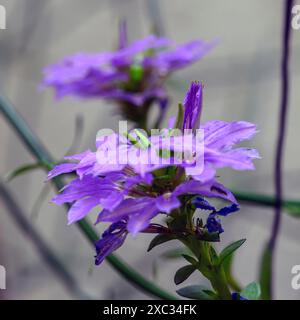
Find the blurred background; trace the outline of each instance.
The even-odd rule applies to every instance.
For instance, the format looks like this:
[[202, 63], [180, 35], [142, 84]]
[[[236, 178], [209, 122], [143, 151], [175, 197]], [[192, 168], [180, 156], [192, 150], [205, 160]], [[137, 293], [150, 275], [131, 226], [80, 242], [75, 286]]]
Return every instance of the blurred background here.
[[[70, 147], [77, 129], [76, 120], [80, 116], [83, 122], [82, 134], [76, 145], [76, 152], [94, 147], [95, 136], [99, 128], [116, 128], [119, 117], [114, 115], [113, 106], [102, 100], [82, 101], [66, 98], [57, 103], [51, 90], [39, 90], [43, 67], [75, 52], [92, 52], [116, 49], [118, 30], [118, 23], [121, 18], [127, 19], [130, 41], [155, 32], [167, 36], [180, 43], [197, 38], [206, 40], [219, 39], [219, 45], [201, 61], [175, 74], [168, 82], [169, 93], [173, 101], [169, 116], [174, 113], [191, 80], [204, 80], [205, 90], [203, 120], [221, 119], [229, 121], [243, 119], [257, 124], [260, 132], [250, 144], [260, 151], [263, 160], [256, 161], [257, 170], [253, 172], [233, 172], [227, 169], [221, 172], [222, 182], [234, 190], [260, 192], [273, 195], [273, 167], [280, 93], [280, 75], [281, 41], [284, 0], [171, 0], [64, 0], [1, 0], [0, 4], [7, 8], [7, 30], [0, 30], [0, 89], [12, 102], [57, 160], [61, 159]], [[101, 267], [94, 267], [94, 251], [75, 226], [67, 226], [64, 208], [48, 203], [55, 192], [50, 188], [45, 187], [45, 173], [37, 170], [32, 173], [21, 176], [9, 183], [9, 187], [20, 206], [48, 243], [76, 279], [83, 290], [96, 298], [105, 299], [119, 298], [144, 299], [148, 297], [128, 283], [105, 262]], [[5, 266], [7, 271], [7, 290], [0, 290], [1, 299], [74, 299], [37, 253], [32, 244], [15, 225], [2, 201], [0, 199], [0, 264]], [[234, 266], [234, 273], [243, 286], [257, 279], [262, 249], [269, 235], [273, 214], [273, 209], [244, 205], [240, 212], [224, 219], [225, 232], [222, 236], [221, 247], [228, 243], [246, 237], [247, 241], [237, 253]], [[291, 81], [290, 106], [284, 164], [284, 193], [287, 198], [300, 199], [299, 127], [300, 107], [300, 31], [293, 31], [291, 48]], [[163, 258], [168, 249], [177, 247], [175, 242], [159, 247], [148, 253], [144, 253], [152, 236], [139, 234], [138, 239], [130, 239], [117, 253], [145, 276], [172, 292], [176, 289], [172, 277], [183, 261]], [[279, 299], [300, 299], [300, 292], [291, 288], [291, 267], [300, 263], [300, 221], [284, 214], [276, 260], [275, 297]], [[0, 174], [2, 178], [17, 167], [34, 161], [11, 128], [0, 115]], [[202, 281], [196, 273], [185, 284], [198, 283]], [[41, 192], [46, 196], [41, 205], [38, 200]]]

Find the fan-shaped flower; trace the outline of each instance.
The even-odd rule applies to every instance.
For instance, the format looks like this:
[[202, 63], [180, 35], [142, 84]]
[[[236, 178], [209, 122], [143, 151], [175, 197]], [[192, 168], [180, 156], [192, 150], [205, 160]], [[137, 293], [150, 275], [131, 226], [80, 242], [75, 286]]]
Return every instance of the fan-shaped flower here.
[[85, 98], [99, 97], [132, 105], [137, 106], [147, 105], [154, 101], [158, 101], [161, 105], [165, 107], [167, 96], [163, 83], [165, 79], [170, 73], [182, 68], [202, 58], [215, 44], [212, 42], [207, 43], [201, 40], [195, 40], [182, 45], [177, 45], [169, 39], [151, 35], [143, 39], [135, 41], [128, 45], [127, 38], [124, 34], [124, 28], [120, 34], [120, 45], [118, 50], [114, 52], [108, 52], [89, 54], [91, 53], [78, 53], [65, 58], [60, 62], [45, 68], [43, 84], [54, 88], [56, 93], [57, 99], [68, 95]]
[[[112, 134], [106, 137], [98, 137], [96, 142], [97, 152], [88, 151], [66, 158], [72, 162], [60, 164], [49, 172], [49, 179], [64, 173], [73, 172], [78, 176], [66, 186], [53, 200], [56, 204], [73, 203], [67, 217], [70, 223], [80, 220], [90, 212], [92, 208], [99, 206], [102, 208], [96, 222], [109, 222], [113, 224], [97, 243], [97, 263], [101, 262], [105, 256], [122, 245], [128, 232], [134, 235], [140, 232], [146, 231], [151, 225], [151, 220], [159, 214], [170, 215], [186, 205], [193, 205], [197, 208], [210, 211], [205, 228], [210, 232], [224, 232], [218, 216], [225, 216], [238, 210], [238, 204], [233, 194], [224, 186], [216, 180], [215, 174], [217, 169], [223, 167], [230, 167], [236, 170], [250, 170], [254, 168], [252, 161], [259, 156], [254, 149], [232, 148], [236, 143], [252, 137], [256, 131], [255, 125], [247, 122], [233, 122], [211, 121], [200, 126], [204, 133], [204, 152], [199, 154], [194, 154], [192, 149], [191, 156], [188, 161], [184, 159], [180, 162], [175, 161], [176, 153], [185, 151], [187, 147], [194, 147], [199, 141], [196, 134], [193, 130], [199, 125], [202, 105], [202, 85], [198, 83], [192, 83], [184, 101], [184, 112], [181, 123], [181, 129], [190, 130], [191, 141], [183, 150], [178, 147], [184, 135], [172, 135], [173, 129], [165, 129], [163, 137], [146, 137], [136, 130], [126, 136]], [[228, 201], [230, 205], [218, 210], [203, 198], [218, 198]], [[118, 150], [116, 158], [104, 157], [112, 144]], [[154, 163], [145, 161], [151, 159], [150, 155], [154, 156]], [[199, 156], [203, 157], [203, 161], [196, 161]], [[169, 153], [162, 152], [169, 148]]]

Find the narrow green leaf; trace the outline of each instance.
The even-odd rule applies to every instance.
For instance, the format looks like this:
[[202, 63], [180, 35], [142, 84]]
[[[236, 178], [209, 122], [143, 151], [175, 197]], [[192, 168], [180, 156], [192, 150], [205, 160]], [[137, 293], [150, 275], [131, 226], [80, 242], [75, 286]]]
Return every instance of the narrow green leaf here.
[[196, 267], [192, 265], [187, 265], [177, 270], [176, 275], [175, 273], [174, 281], [176, 285], [180, 284], [185, 281], [185, 280], [189, 278], [189, 277], [196, 269]]
[[271, 253], [268, 246], [266, 246], [265, 250], [264, 250], [261, 263], [260, 274], [261, 295], [262, 300], [270, 300], [271, 296]]
[[180, 296], [192, 299], [201, 300], [213, 300], [217, 299], [217, 295], [213, 292], [202, 285], [194, 285], [186, 287], [180, 289], [176, 291]]
[[261, 295], [261, 289], [259, 284], [255, 282], [252, 282], [243, 289], [240, 294], [243, 297], [249, 300], [259, 300]]
[[222, 264], [223, 269], [225, 273], [227, 281], [230, 286], [235, 292], [239, 292], [241, 291], [241, 287], [237, 280], [234, 277], [232, 273], [232, 267], [235, 254], [233, 253], [225, 258]]
[[232, 243], [223, 249], [221, 253], [220, 254], [219, 259], [219, 263], [220, 265], [224, 262], [225, 258], [232, 254], [235, 251], [246, 241], [246, 239], [242, 239]]
[[162, 258], [167, 259], [177, 259], [182, 258], [183, 255], [191, 255], [192, 253], [186, 248], [174, 248], [176, 249], [171, 249], [165, 252], [161, 255]]
[[182, 257], [190, 263], [195, 266], [198, 264], [198, 261], [189, 255], [183, 254], [182, 253]]
[[182, 104], [180, 102], [178, 105], [178, 111], [176, 119], [174, 126], [174, 129], [182, 129], [184, 113], [184, 108]]
[[213, 246], [210, 246], [209, 248], [209, 252], [213, 265], [218, 265], [219, 261], [219, 259], [218, 255]]
[[171, 234], [160, 234], [153, 238], [147, 250], [148, 252], [154, 248], [155, 247], [168, 241], [174, 240], [175, 238], [175, 236]]
[[39, 163], [27, 164], [23, 165], [14, 170], [6, 175], [6, 179], [4, 179], [8, 182], [21, 175], [33, 171], [31, 170], [39, 169], [43, 169], [45, 168], [45, 164], [41, 162], [37, 162]]

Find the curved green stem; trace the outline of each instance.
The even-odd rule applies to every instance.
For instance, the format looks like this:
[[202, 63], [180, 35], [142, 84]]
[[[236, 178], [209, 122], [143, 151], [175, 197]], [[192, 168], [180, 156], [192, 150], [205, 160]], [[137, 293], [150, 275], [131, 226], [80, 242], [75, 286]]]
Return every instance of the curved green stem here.
[[[46, 169], [50, 169], [53, 165], [54, 161], [49, 153], [39, 140], [36, 135], [35, 136], [24, 120], [11, 105], [7, 100], [0, 96], [0, 109], [7, 121], [11, 124], [15, 131], [31, 153], [39, 162], [44, 163]], [[176, 297], [155, 285], [146, 279], [132, 268], [115, 255], [110, 255], [107, 259], [108, 263], [113, 267], [126, 279], [132, 284], [147, 293], [162, 299], [177, 299]], [[84, 219], [77, 223], [77, 224], [82, 232], [92, 245], [99, 238], [96, 232], [87, 220]], [[52, 180], [57, 189], [61, 189], [64, 185], [63, 181], [59, 177]]]

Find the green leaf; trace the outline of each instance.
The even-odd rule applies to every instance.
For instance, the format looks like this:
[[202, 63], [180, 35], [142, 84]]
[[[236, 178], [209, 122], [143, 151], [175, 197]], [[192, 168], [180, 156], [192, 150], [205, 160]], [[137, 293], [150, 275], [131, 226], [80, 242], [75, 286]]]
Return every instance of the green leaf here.
[[178, 269], [175, 275], [174, 280], [175, 284], [177, 285], [183, 282], [187, 279], [188, 279], [191, 274], [196, 270], [196, 267], [192, 265], [187, 265], [183, 267], [179, 269]]
[[218, 265], [219, 261], [219, 259], [218, 255], [213, 246], [210, 246], [209, 249], [210, 256], [212, 261], [213, 265]]
[[255, 282], [252, 282], [243, 289], [240, 294], [243, 297], [249, 300], [259, 300], [261, 295], [261, 289], [259, 284]]
[[220, 254], [219, 259], [219, 263], [220, 265], [224, 262], [225, 258], [232, 254], [235, 251], [246, 241], [246, 239], [242, 239], [232, 243], [223, 249], [221, 253]]
[[192, 254], [191, 251], [186, 248], [174, 248], [176, 249], [171, 249], [165, 252], [161, 255], [162, 258], [167, 259], [177, 259], [182, 258], [183, 255], [190, 255]]
[[188, 286], [180, 289], [176, 291], [180, 296], [192, 299], [203, 300], [213, 300], [217, 299], [217, 295], [212, 291], [206, 288], [205, 286], [201, 285], [191, 285], [193, 286]]
[[21, 175], [29, 172], [36, 169], [43, 169], [45, 168], [45, 164], [41, 162], [37, 162], [39, 163], [27, 164], [23, 165], [14, 170], [6, 175], [6, 179], [4, 179], [8, 182]]
[[184, 254], [182, 254], [182, 257], [190, 263], [195, 266], [196, 266], [198, 265], [198, 261], [192, 257], [188, 255]]
[[178, 111], [174, 126], [174, 129], [182, 129], [184, 113], [184, 108], [182, 104], [180, 102], [178, 105]]
[[232, 273], [232, 269], [233, 261], [235, 254], [233, 253], [225, 258], [222, 264], [223, 269], [225, 273], [227, 280], [227, 281], [230, 286], [234, 291], [239, 292], [241, 291], [241, 287], [237, 280], [234, 277]]
[[149, 245], [148, 249], [147, 250], [148, 252], [153, 249], [153, 248], [166, 242], [169, 241], [176, 239], [176, 237], [174, 235], [170, 234], [160, 234], [153, 238]]
[[268, 246], [266, 246], [265, 250], [264, 250], [261, 263], [260, 274], [261, 295], [262, 300], [270, 300], [271, 298], [271, 258], [272, 258], [270, 250]]

